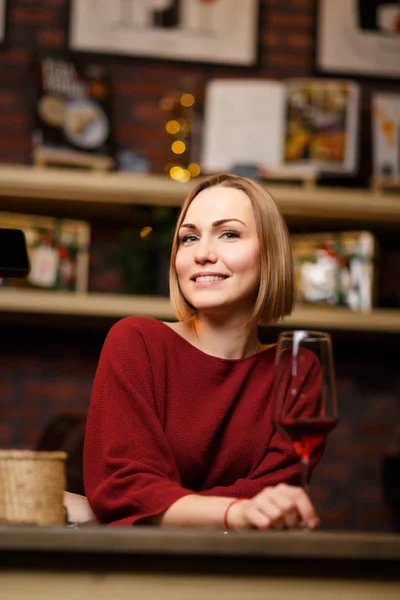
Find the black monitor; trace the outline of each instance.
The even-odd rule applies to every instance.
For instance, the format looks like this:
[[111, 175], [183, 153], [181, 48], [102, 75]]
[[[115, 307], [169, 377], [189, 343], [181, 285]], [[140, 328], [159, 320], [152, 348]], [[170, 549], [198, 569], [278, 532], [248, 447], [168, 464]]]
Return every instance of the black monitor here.
[[0, 228], [0, 278], [24, 278], [29, 274], [30, 267], [25, 236], [23, 231], [18, 229], [4, 228]]

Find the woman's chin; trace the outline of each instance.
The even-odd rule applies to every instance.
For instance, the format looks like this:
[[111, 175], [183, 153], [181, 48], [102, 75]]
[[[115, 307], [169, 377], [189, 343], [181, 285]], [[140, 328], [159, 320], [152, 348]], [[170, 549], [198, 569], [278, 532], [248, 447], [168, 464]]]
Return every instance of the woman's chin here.
[[230, 311], [230, 304], [225, 304], [217, 303], [219, 304], [211, 303], [198, 302], [200, 303], [193, 304], [197, 312], [206, 315], [221, 315], [225, 314]]
[[223, 303], [201, 302], [194, 305], [198, 314], [200, 313], [205, 316], [215, 317], [226, 320], [226, 319], [236, 315], [240, 310], [235, 303], [229, 302], [228, 301]]
[[200, 314], [226, 321], [232, 318], [239, 317], [245, 320], [251, 317], [254, 309], [254, 299], [250, 303], [248, 300], [244, 301], [229, 299], [224, 300], [226, 301], [212, 302], [210, 298], [209, 301], [190, 302], [195, 309], [198, 315]]

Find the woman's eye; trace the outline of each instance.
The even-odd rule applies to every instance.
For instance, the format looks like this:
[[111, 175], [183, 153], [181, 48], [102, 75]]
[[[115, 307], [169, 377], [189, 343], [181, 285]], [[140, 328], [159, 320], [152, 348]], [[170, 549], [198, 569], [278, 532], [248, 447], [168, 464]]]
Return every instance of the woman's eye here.
[[222, 234], [222, 237], [229, 240], [235, 239], [240, 237], [240, 233], [235, 231], [227, 231]]
[[188, 243], [193, 242], [197, 240], [197, 237], [193, 235], [185, 235], [180, 238], [180, 242], [183, 243]]

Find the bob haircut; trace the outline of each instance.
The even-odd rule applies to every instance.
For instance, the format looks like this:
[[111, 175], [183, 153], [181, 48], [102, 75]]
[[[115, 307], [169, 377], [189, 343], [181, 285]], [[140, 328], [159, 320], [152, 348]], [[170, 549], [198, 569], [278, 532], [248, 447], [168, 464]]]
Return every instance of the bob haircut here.
[[176, 257], [179, 245], [179, 230], [185, 218], [190, 204], [201, 191], [217, 186], [242, 190], [249, 198], [253, 208], [260, 246], [260, 277], [259, 288], [251, 319], [251, 323], [273, 324], [293, 311], [295, 299], [295, 282], [293, 261], [288, 232], [285, 222], [275, 202], [268, 192], [261, 185], [247, 178], [228, 174], [221, 174], [212, 176], [200, 182], [188, 195], [181, 210], [176, 227], [171, 251], [170, 270], [170, 294], [171, 302], [178, 320], [188, 320], [196, 315], [196, 309], [185, 298], [180, 288], [175, 266]]

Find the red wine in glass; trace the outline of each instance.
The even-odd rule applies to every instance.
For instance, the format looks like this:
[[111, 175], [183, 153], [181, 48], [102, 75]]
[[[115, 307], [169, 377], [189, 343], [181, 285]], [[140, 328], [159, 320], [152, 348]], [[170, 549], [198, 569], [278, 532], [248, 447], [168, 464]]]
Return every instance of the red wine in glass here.
[[313, 453], [323, 448], [329, 433], [338, 423], [338, 413], [331, 337], [328, 333], [302, 330], [301, 331], [283, 332], [279, 335], [276, 355], [273, 394], [273, 415], [275, 427], [293, 446], [300, 459], [302, 487], [308, 490], [309, 462]]
[[328, 418], [294, 419], [288, 417], [276, 422], [276, 429], [291, 442], [296, 452], [301, 459], [308, 461], [313, 451], [324, 443], [330, 431], [333, 430], [337, 423], [337, 419]]

